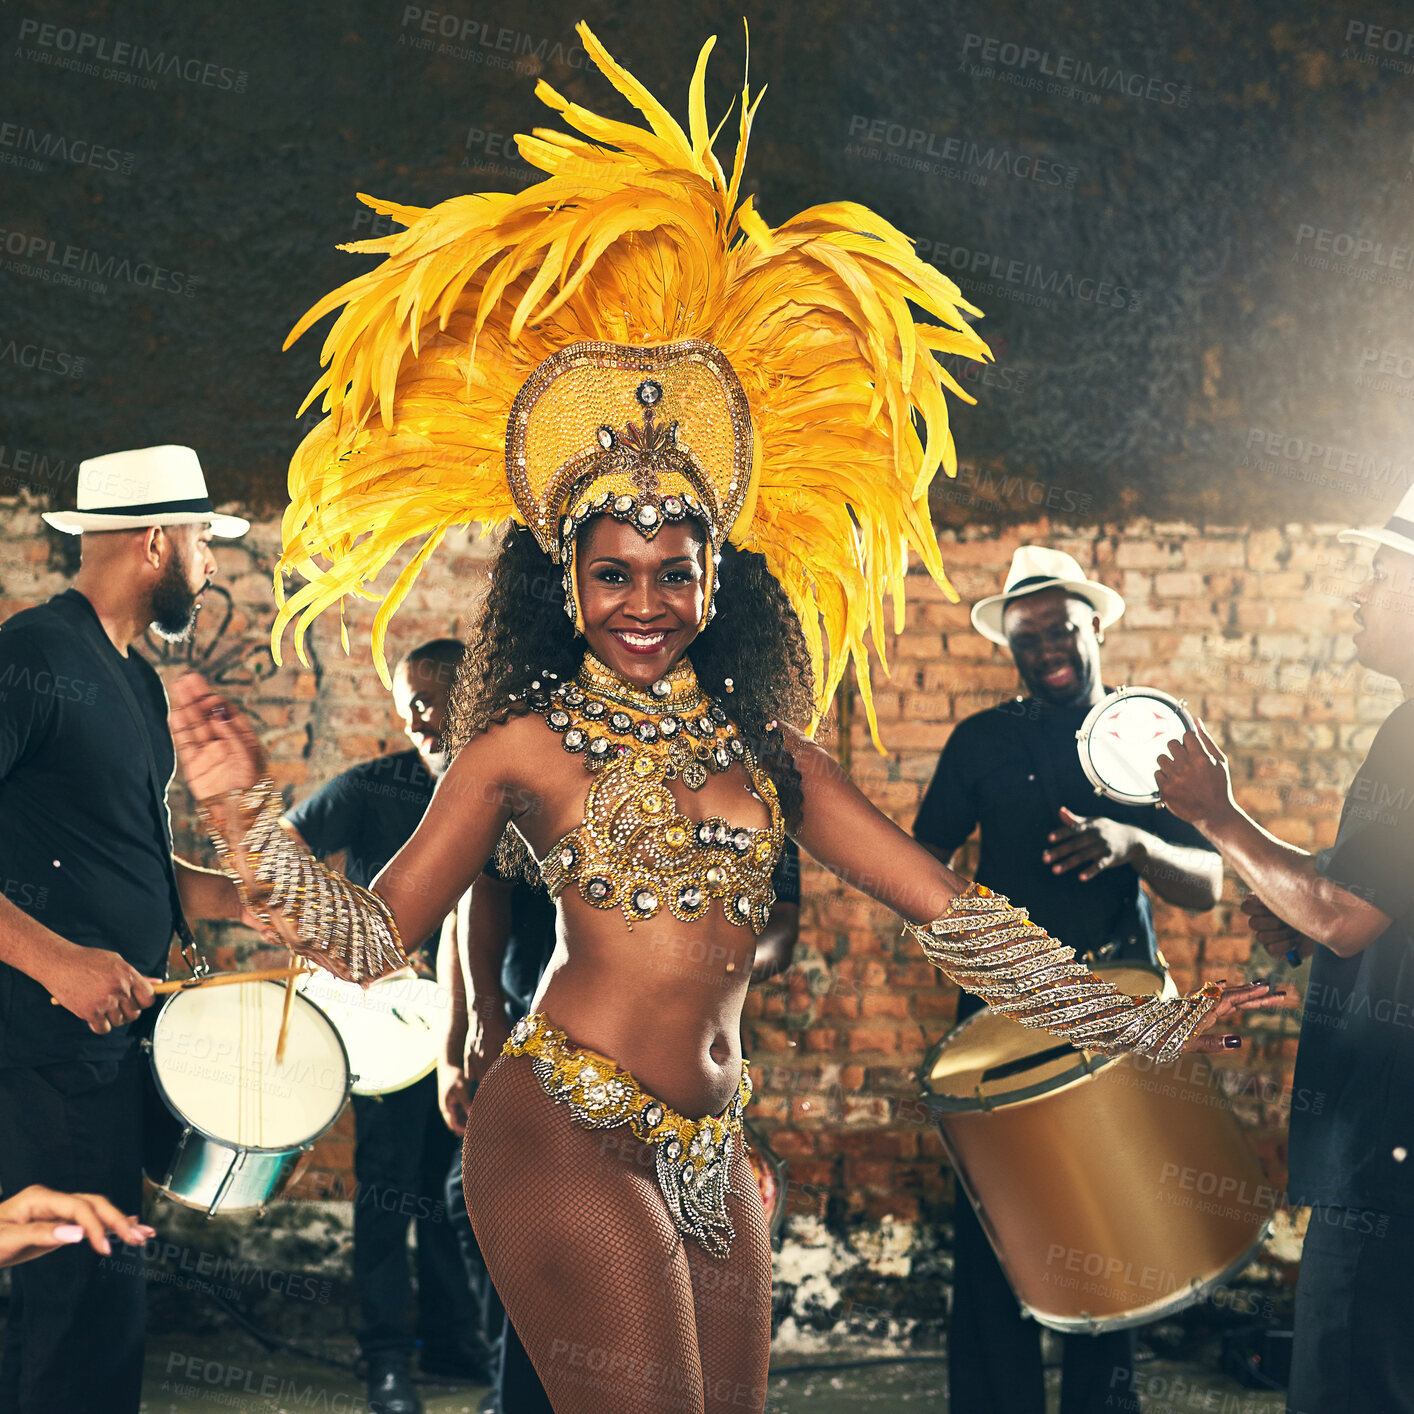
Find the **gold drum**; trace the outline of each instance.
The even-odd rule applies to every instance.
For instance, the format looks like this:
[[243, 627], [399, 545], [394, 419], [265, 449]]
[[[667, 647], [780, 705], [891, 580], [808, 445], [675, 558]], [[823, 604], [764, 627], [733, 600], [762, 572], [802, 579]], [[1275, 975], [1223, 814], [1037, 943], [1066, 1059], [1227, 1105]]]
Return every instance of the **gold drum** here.
[[[1025, 1311], [1041, 1323], [1060, 1331], [1094, 1333], [1144, 1324], [1200, 1301], [1247, 1265], [1265, 1237], [1277, 1196], [1231, 1108], [1221, 1069], [1194, 1052], [1163, 1068], [1140, 1056], [1096, 1056], [984, 1009], [957, 1026], [930, 1051], [923, 1068], [923, 1099], [935, 1114], [953, 1166]], [[1174, 992], [1160, 972], [1141, 966], [1097, 967], [1096, 972], [1130, 995]]]

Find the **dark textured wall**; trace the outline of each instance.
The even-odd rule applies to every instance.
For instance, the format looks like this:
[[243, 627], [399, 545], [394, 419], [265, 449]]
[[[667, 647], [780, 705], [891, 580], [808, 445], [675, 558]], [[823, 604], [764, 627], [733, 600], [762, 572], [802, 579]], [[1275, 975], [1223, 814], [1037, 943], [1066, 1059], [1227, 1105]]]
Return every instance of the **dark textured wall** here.
[[[858, 198], [892, 218], [983, 307], [997, 365], [973, 382], [982, 404], [957, 416], [965, 472], [935, 498], [940, 520], [1051, 513], [1084, 522], [1146, 516], [1266, 523], [1318, 518], [1383, 519], [1414, 466], [1407, 431], [1414, 394], [1414, 36], [1414, 12], [1391, 6], [1302, 7], [1269, 0], [1054, 5], [920, 0], [806, 4], [748, 5], [753, 80], [767, 83], [746, 182], [772, 223], [815, 201]], [[0, 494], [25, 486], [72, 505], [74, 462], [88, 454], [164, 440], [197, 446], [217, 496], [270, 510], [283, 500], [283, 468], [300, 433], [294, 414], [316, 371], [317, 338], [281, 355], [282, 337], [312, 300], [369, 263], [333, 246], [371, 233], [358, 190], [419, 204], [474, 190], [518, 189], [532, 177], [508, 141], [543, 117], [531, 90], [537, 73], [586, 104], [622, 113], [618, 98], [584, 62], [571, 26], [583, 14], [613, 51], [681, 116], [696, 49], [707, 34], [721, 36], [709, 82], [709, 111], [720, 114], [738, 85], [744, 52], [740, 4], [500, 4], [472, 0], [234, 5], [19, 3], [0, 10]]]

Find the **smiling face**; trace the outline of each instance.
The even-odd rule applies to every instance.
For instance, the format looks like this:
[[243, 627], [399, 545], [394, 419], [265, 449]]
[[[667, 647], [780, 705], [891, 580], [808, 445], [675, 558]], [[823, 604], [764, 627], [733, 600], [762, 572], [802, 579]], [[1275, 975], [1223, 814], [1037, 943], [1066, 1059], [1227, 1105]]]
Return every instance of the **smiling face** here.
[[646, 688], [670, 670], [695, 638], [703, 615], [707, 542], [702, 529], [690, 520], [666, 525], [649, 541], [627, 524], [602, 515], [587, 522], [579, 534], [576, 558], [577, 586], [584, 617], [586, 642], [599, 659], [626, 681]]
[[1055, 706], [1069, 706], [1092, 701], [1100, 685], [1099, 618], [1091, 605], [1057, 587], [1025, 595], [1006, 606], [1002, 624], [1017, 668], [1029, 695]]
[[440, 776], [444, 765], [443, 740], [450, 697], [457, 671], [456, 665], [430, 658], [412, 658], [399, 664], [394, 674], [393, 691], [395, 706], [406, 734], [418, 751], [424, 765], [433, 776]]
[[1372, 671], [1395, 678], [1408, 690], [1414, 679], [1414, 556], [1381, 545], [1374, 555], [1368, 577], [1352, 597], [1356, 606], [1354, 642], [1359, 662]]

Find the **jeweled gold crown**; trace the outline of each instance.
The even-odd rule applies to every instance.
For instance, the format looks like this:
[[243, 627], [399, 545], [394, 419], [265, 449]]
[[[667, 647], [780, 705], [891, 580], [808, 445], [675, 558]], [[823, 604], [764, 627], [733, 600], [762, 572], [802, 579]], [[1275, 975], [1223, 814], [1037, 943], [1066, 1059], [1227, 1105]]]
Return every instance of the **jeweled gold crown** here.
[[740, 382], [722, 352], [702, 340], [647, 348], [589, 341], [573, 344], [542, 361], [522, 387], [511, 409], [506, 446], [507, 476], [517, 508], [543, 548], [557, 562], [567, 555], [578, 527], [592, 514], [612, 514], [651, 538], [663, 524], [692, 516], [704, 524], [715, 549], [735, 526], [752, 491], [753, 448], [750, 412]]

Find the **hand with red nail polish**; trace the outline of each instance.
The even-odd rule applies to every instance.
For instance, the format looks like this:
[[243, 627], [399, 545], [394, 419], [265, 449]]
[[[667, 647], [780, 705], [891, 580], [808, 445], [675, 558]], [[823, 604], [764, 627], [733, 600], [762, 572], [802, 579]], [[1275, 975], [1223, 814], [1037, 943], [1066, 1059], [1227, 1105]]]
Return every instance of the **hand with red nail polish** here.
[[1212, 1029], [1224, 1021], [1229, 1021], [1250, 1010], [1270, 1010], [1284, 1005], [1284, 990], [1271, 988], [1268, 982], [1264, 980], [1233, 986], [1222, 984], [1222, 992], [1217, 1005], [1200, 1030], [1184, 1046], [1184, 1051], [1214, 1052], [1240, 1049], [1243, 1043], [1242, 1036], [1233, 1033], [1212, 1034]]

